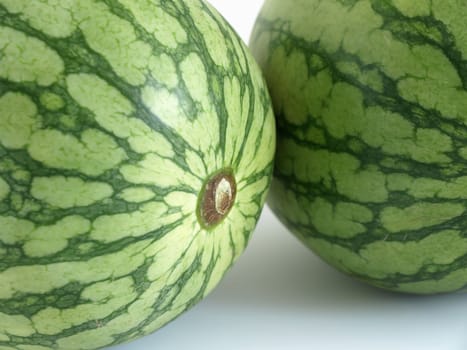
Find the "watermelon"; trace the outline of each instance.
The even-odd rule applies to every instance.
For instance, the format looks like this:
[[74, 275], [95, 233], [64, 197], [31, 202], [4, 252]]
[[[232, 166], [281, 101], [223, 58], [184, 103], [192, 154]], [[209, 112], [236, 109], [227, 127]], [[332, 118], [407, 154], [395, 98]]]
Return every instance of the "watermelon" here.
[[260, 70], [246, 47], [222, 17], [206, 2], [195, 0], [111, 0], [107, 1], [87, 0], [0, 0], [0, 350], [96, 349], [128, 341], [153, 332], [192, 306], [212, 290], [243, 251], [257, 222], [271, 178], [275, 145], [275, 125], [272, 107]]
[[264, 73], [271, 93], [278, 125], [277, 154], [272, 188], [268, 202], [281, 221], [307, 246], [334, 267], [370, 284], [389, 290], [419, 294], [440, 293], [464, 289], [467, 284], [467, 78], [467, 3], [463, 1], [393, 0], [291, 0], [287, 1], [267, 0], [258, 17], [251, 39], [250, 46]]

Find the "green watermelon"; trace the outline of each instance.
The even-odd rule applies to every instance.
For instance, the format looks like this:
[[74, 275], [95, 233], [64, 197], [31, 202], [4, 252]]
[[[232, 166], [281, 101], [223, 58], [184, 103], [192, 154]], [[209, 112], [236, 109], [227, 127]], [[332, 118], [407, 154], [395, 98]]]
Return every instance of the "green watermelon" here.
[[0, 350], [95, 349], [128, 341], [154, 331], [185, 311], [210, 292], [245, 248], [260, 213], [271, 178], [275, 145], [275, 127], [272, 106], [260, 71], [244, 44], [217, 12], [204, 1], [114, 0], [40, 0], [0, 0]]
[[467, 28], [467, 1], [393, 0], [267, 0], [256, 22], [250, 46], [265, 74], [272, 98], [278, 125], [277, 156], [269, 204], [280, 219], [300, 240], [333, 266], [363, 281], [390, 290], [415, 293], [439, 293], [463, 289], [467, 284]]

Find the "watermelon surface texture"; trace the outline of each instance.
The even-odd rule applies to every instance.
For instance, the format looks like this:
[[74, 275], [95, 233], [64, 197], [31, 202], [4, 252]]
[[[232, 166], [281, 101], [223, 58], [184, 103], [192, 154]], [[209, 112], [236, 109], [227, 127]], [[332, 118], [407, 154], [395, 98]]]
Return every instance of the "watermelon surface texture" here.
[[0, 0], [0, 350], [95, 349], [128, 341], [154, 331], [185, 311], [211, 291], [244, 249], [259, 216], [271, 178], [275, 143], [275, 126], [272, 106], [260, 71], [244, 44], [215, 10], [203, 1], [111, 0], [105, 1], [83, 0], [56, 1]]
[[264, 72], [271, 93], [278, 125], [277, 158], [269, 203], [276, 214], [296, 236], [331, 265], [368, 283], [390, 290], [415, 293], [439, 293], [463, 289], [467, 284], [467, 56], [467, 1], [393, 0], [267, 0], [257, 20], [250, 44], [253, 52]]

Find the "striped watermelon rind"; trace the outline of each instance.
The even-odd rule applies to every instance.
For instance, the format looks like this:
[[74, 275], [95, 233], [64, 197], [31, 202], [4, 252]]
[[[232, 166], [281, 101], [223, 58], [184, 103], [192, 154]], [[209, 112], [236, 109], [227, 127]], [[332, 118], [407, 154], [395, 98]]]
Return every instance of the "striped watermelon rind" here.
[[[113, 0], [45, 1], [0, 0], [0, 350], [95, 349], [121, 343], [153, 332], [192, 306], [209, 292], [243, 251], [258, 219], [271, 178], [275, 136], [274, 121], [270, 100], [259, 69], [239, 38], [215, 10], [203, 1]], [[213, 210], [217, 217], [204, 213]]]
[[467, 47], [465, 23], [467, 4], [459, 1], [339, 0], [280, 1], [268, 0], [262, 9], [251, 38], [251, 47], [265, 74], [271, 93], [278, 123], [278, 141], [275, 173], [269, 202], [274, 212], [304, 243], [332, 265], [362, 280], [386, 289], [414, 293], [439, 293], [463, 289], [467, 284], [466, 198], [467, 194]]

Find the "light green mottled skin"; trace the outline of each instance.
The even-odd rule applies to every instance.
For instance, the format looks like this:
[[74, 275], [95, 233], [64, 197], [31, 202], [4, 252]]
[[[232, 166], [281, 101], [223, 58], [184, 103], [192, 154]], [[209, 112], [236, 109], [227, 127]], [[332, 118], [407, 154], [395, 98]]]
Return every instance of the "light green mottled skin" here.
[[266, 75], [278, 121], [278, 146], [275, 175], [269, 203], [280, 218], [302, 241], [334, 266], [361, 279], [381, 287], [403, 292], [436, 293], [463, 289], [467, 284], [467, 47], [467, 2], [457, 0], [435, 1], [429, 0], [267, 0], [258, 19], [252, 38], [251, 47]]
[[[95, 349], [130, 340], [158, 329], [197, 302], [213, 288], [243, 250], [257, 221], [270, 180], [275, 140], [273, 112], [260, 72], [243, 44], [217, 12], [202, 1], [112, 0], [99, 1], [89, 0], [0, 0], [0, 350]], [[197, 207], [203, 187], [210, 176], [224, 169], [232, 173], [237, 183], [235, 203], [223, 221], [212, 227], [200, 221]]]

